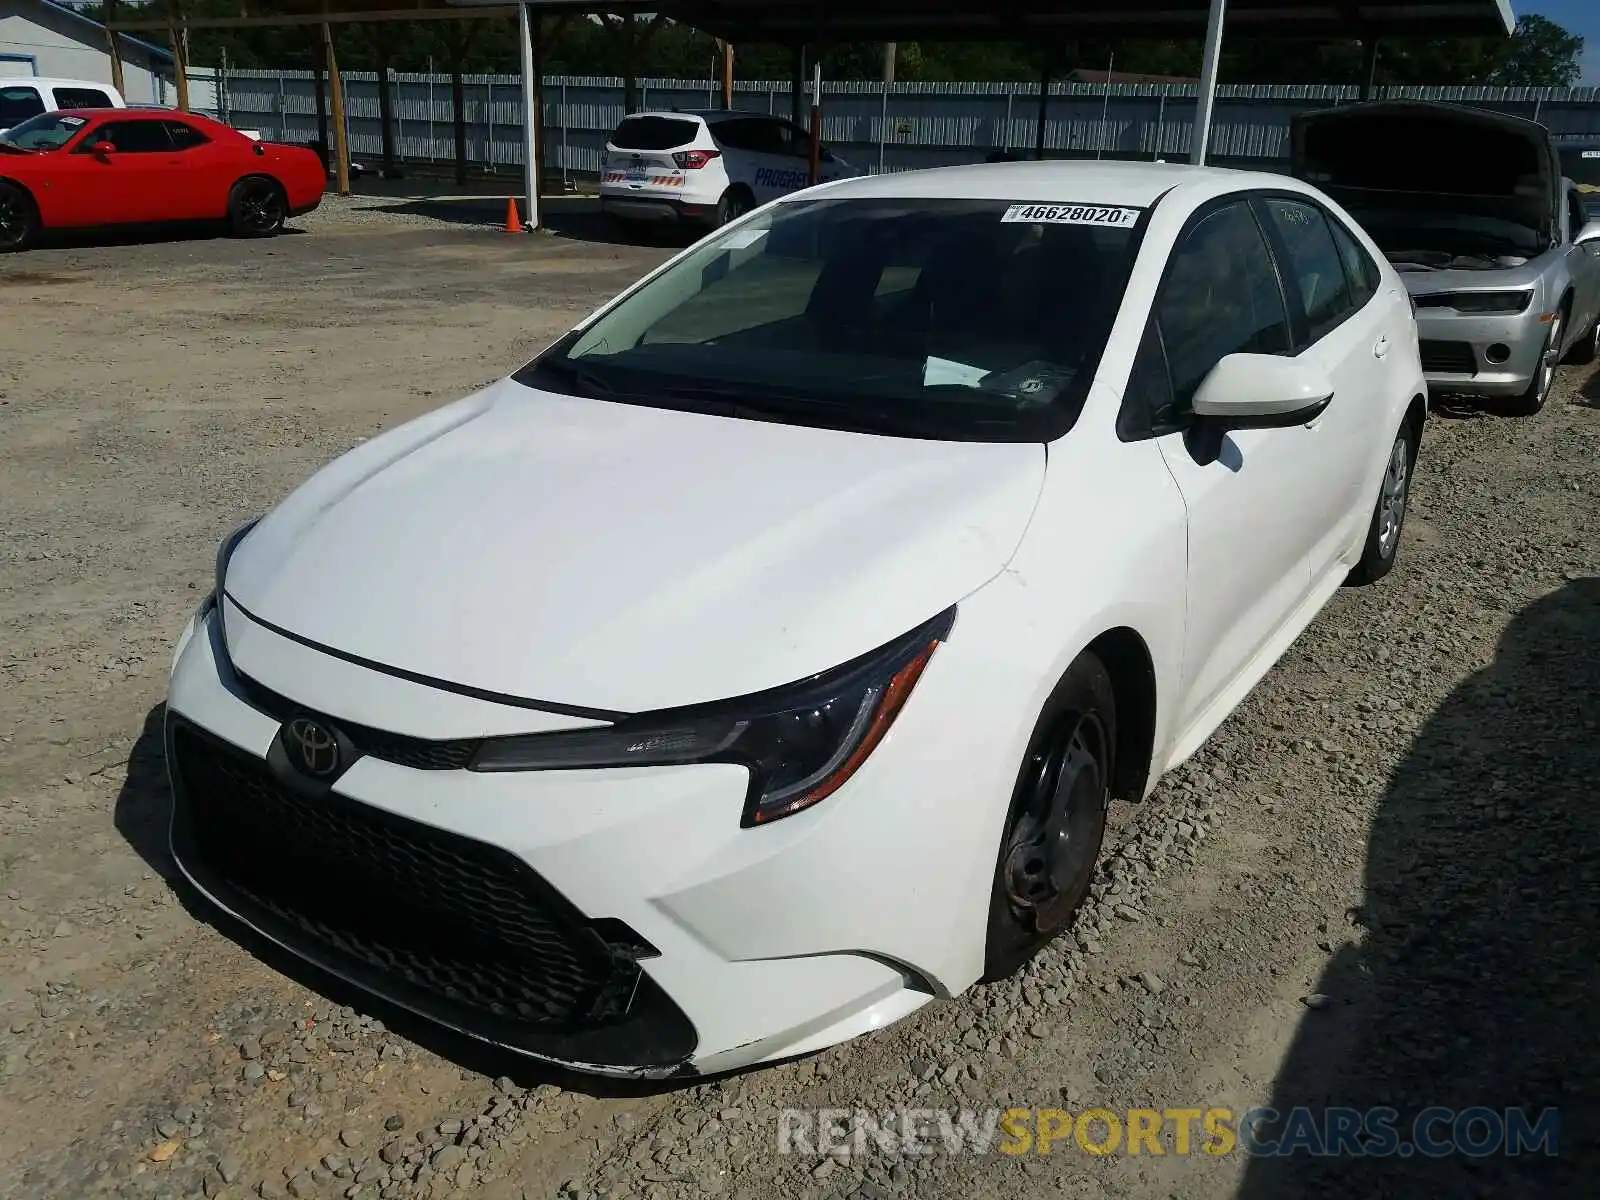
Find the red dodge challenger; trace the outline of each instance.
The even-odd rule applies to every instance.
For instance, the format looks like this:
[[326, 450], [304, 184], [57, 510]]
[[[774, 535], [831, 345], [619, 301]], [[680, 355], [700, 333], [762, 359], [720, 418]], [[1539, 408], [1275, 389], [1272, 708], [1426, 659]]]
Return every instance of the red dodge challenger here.
[[320, 159], [309, 149], [254, 140], [225, 125], [202, 116], [168, 110], [88, 109], [43, 113], [10, 128], [0, 140], [0, 252], [25, 249], [45, 230], [169, 222], [225, 220], [239, 236], [269, 236], [278, 232], [287, 217], [310, 211], [321, 202], [326, 176]]

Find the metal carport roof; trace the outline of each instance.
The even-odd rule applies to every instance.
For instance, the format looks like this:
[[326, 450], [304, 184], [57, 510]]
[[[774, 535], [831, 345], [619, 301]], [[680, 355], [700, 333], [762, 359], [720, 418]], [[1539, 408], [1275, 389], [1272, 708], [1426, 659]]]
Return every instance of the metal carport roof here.
[[[720, 0], [660, 0], [658, 11], [727, 40], [779, 42], [814, 41], [1010, 40], [1035, 38], [1158, 39], [1202, 36], [1214, 5], [1210, 0], [973, 0]], [[1227, 0], [1226, 21], [1229, 33], [1307, 38], [1426, 36], [1506, 36], [1515, 26], [1510, 0], [1363, 0], [1338, 4], [1327, 0]]]

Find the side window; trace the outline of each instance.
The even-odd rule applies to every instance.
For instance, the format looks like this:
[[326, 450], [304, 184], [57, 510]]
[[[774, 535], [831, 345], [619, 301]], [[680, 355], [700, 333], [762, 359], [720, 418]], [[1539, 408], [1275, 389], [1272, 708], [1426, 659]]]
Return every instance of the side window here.
[[102, 141], [110, 142], [119, 153], [150, 153], [171, 152], [174, 146], [163, 121], [139, 121], [113, 122], [101, 126], [91, 134], [84, 148]]
[[0, 128], [9, 128], [29, 118], [47, 111], [46, 107], [37, 89], [31, 86], [13, 86], [0, 89]]
[[1117, 424], [1118, 437], [1125, 441], [1172, 432], [1181, 425], [1175, 409], [1171, 378], [1162, 341], [1159, 321], [1151, 320], [1147, 325], [1132, 366]]
[[1329, 222], [1345, 271], [1347, 282], [1351, 290], [1353, 304], [1356, 309], [1363, 307], [1377, 292], [1381, 279], [1378, 267], [1366, 250], [1338, 221], [1330, 218]]
[[1345, 319], [1354, 309], [1343, 263], [1327, 221], [1319, 207], [1306, 203], [1277, 197], [1264, 200], [1267, 213], [1288, 254], [1288, 269], [1294, 279], [1284, 281], [1297, 289], [1307, 322], [1310, 342], [1318, 340]]
[[780, 152], [799, 157], [810, 158], [810, 131], [788, 122], [780, 122], [780, 136], [784, 143], [784, 149]]
[[744, 151], [754, 150], [750, 128], [752, 121], [736, 118], [713, 123], [709, 127], [715, 142], [721, 147]]
[[57, 109], [100, 109], [114, 107], [110, 97], [104, 92], [97, 89], [61, 87], [53, 88]]
[[1219, 360], [1232, 352], [1287, 354], [1291, 352], [1288, 316], [1278, 276], [1260, 228], [1247, 202], [1241, 199], [1207, 214], [1187, 233], [1175, 253], [1156, 310], [1171, 377], [1174, 419], [1184, 416], [1199, 385]]
[[180, 151], [186, 150], [207, 144], [209, 140], [199, 129], [180, 121], [169, 121], [165, 123], [169, 135], [175, 148]]

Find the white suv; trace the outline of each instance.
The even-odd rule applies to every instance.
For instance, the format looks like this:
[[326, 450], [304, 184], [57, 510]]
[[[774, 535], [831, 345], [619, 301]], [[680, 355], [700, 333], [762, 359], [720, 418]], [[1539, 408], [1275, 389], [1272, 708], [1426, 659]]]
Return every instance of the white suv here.
[[[770, 200], [808, 186], [810, 134], [789, 121], [764, 114], [722, 110], [644, 112], [626, 116], [608, 140], [602, 167], [600, 195], [603, 212], [629, 221], [687, 221], [717, 227]], [[821, 182], [861, 174], [824, 146], [821, 153]]]
[[34, 116], [51, 110], [126, 107], [125, 100], [114, 88], [93, 81], [31, 77], [0, 78], [0, 133]]

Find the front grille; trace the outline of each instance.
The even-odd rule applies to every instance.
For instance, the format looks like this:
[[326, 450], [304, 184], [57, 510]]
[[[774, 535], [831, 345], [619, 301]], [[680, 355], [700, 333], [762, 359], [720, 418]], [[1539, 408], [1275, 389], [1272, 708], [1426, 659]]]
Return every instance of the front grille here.
[[1476, 374], [1477, 364], [1472, 345], [1466, 342], [1423, 339], [1419, 342], [1421, 365], [1425, 373]]
[[481, 745], [481, 739], [430, 740], [406, 736], [357, 724], [300, 705], [240, 673], [236, 674], [246, 699], [252, 706], [281, 723], [300, 715], [320, 718], [337, 727], [361, 753], [399, 765], [420, 770], [460, 770], [468, 766]]
[[615, 919], [591, 923], [519, 859], [502, 849], [399, 817], [334, 793], [307, 796], [279, 781], [266, 764], [215, 741], [179, 718], [169, 723], [168, 749], [175, 785], [174, 849], [207, 889], [265, 933], [341, 974], [435, 1018], [525, 1049], [602, 1064], [615, 1057], [681, 1062], [694, 1048], [693, 1027], [637, 966], [655, 951]]

